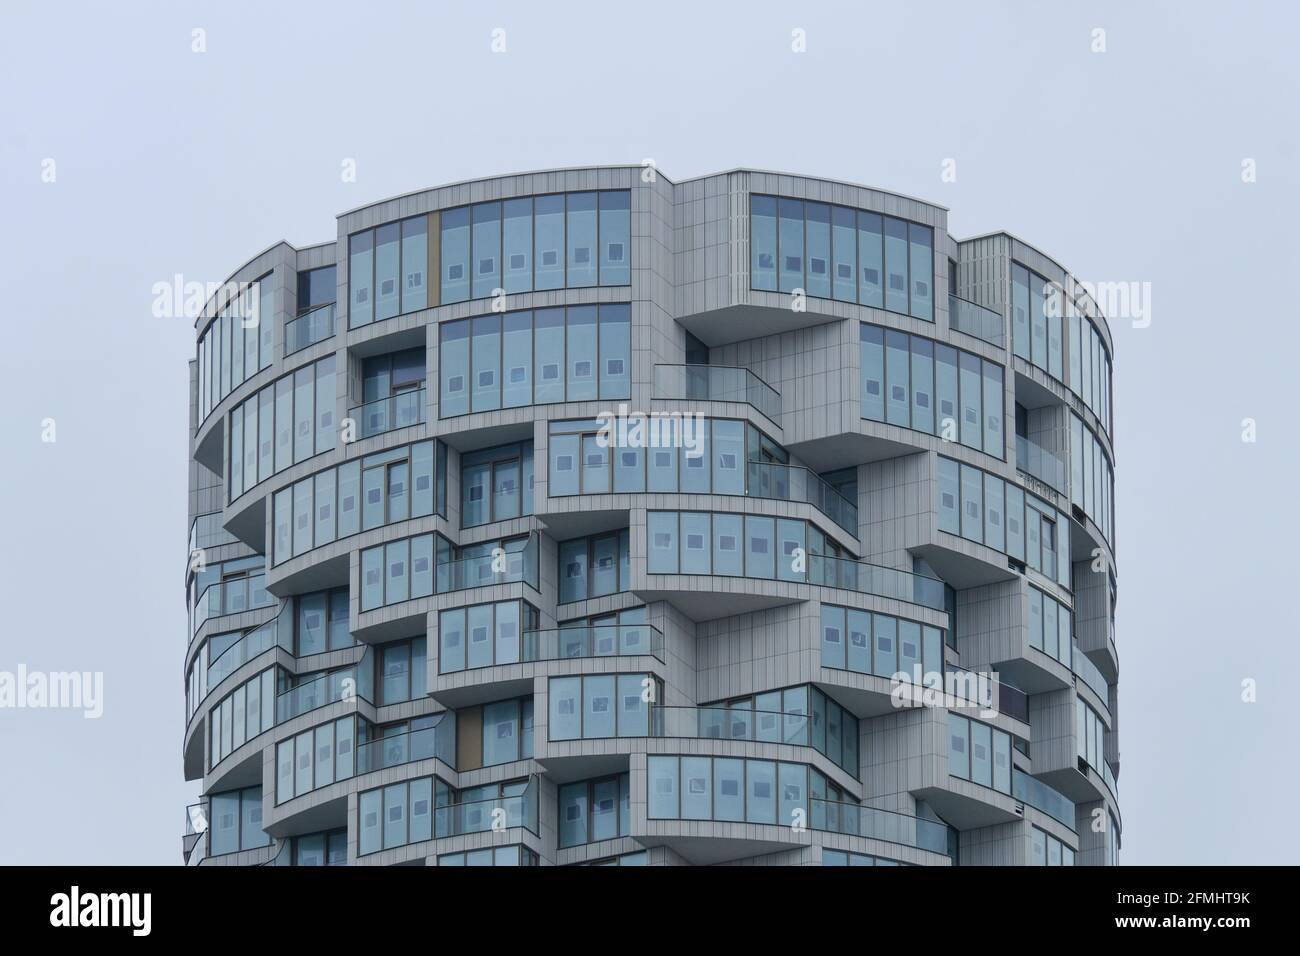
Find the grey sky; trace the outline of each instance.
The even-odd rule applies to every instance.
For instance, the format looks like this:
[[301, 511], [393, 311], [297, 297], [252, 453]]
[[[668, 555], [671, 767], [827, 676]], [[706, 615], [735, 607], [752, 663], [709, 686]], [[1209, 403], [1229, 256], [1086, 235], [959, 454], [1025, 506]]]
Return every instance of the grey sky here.
[[[850, 180], [948, 205], [956, 237], [1005, 228], [1089, 280], [1151, 282], [1153, 323], [1144, 330], [1114, 319], [1123, 863], [1296, 863], [1295, 810], [1300, 803], [1300, 718], [1287, 696], [1299, 684], [1293, 580], [1284, 563], [1300, 533], [1289, 498], [1296, 484], [1294, 226], [1300, 202], [1298, 8], [1282, 3], [760, 3], [562, 4], [305, 3], [138, 3], [127, 6], [6, 1], [0, 11], [0, 286], [5, 293], [0, 352], [0, 490], [4, 545], [0, 549], [0, 669], [104, 671], [104, 717], [85, 721], [77, 712], [0, 710], [0, 863], [179, 863], [182, 810], [198, 790], [181, 779], [188, 368], [194, 342], [191, 322], [151, 317], [152, 285], [174, 275], [215, 282], [280, 238], [300, 245], [334, 238], [336, 213], [394, 194], [499, 172], [653, 159], [672, 180], [744, 165]], [[1242, 679], [1258, 680], [1258, 702], [1241, 702]], [[207, 53], [190, 52], [194, 27], [206, 29]], [[490, 52], [491, 30], [504, 28], [507, 53]], [[357, 182], [340, 182], [343, 159], [357, 160]], [[1258, 442], [1240, 440], [1245, 417], [1258, 421]], [[1242, 183], [1242, 159], [1256, 160], [1258, 182]], [[41, 442], [42, 419], [56, 419], [57, 442]], [[940, 181], [943, 159], [956, 159], [957, 182]], [[1095, 27], [1106, 29], [1106, 53], [1090, 52]], [[806, 30], [807, 53], [791, 52], [793, 29]], [[44, 159], [55, 160], [56, 182], [41, 182]]]

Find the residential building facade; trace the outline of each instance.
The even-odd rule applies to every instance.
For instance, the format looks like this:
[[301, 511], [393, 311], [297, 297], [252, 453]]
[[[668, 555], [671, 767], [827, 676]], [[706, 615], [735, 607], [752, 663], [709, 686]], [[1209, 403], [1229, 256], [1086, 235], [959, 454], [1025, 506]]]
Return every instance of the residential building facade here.
[[342, 213], [333, 240], [301, 249], [280, 242], [239, 268], [198, 319], [191, 373], [184, 772], [203, 792], [186, 814], [184, 857], [190, 865], [1100, 865], [1114, 863], [1120, 840], [1111, 331], [1084, 286], [1052, 258], [1006, 232], [955, 240], [944, 207], [873, 188], [745, 169], [675, 183], [650, 166], [550, 170], [436, 187]]

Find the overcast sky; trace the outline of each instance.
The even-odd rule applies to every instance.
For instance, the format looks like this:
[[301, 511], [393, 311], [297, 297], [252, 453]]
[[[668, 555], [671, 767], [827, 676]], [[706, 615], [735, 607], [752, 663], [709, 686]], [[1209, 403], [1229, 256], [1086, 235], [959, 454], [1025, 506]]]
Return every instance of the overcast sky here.
[[[1295, 812], [1300, 802], [1300, 718], [1287, 696], [1300, 682], [1291, 541], [1296, 538], [1296, 216], [1300, 193], [1296, 6], [1278, 3], [590, 3], [194, 3], [76, 4], [6, 0], [0, 10], [0, 449], [0, 669], [103, 671], [105, 701], [98, 721], [70, 711], [0, 710], [0, 863], [179, 863], [183, 808], [198, 792], [182, 775], [188, 361], [195, 345], [191, 322], [151, 316], [152, 286], [175, 276], [215, 282], [279, 239], [303, 245], [333, 239], [337, 213], [385, 197], [469, 178], [550, 167], [654, 161], [673, 180], [745, 165], [847, 180], [946, 204], [956, 237], [1007, 229], [1088, 280], [1150, 282], [1151, 326], [1114, 321], [1123, 863], [1296, 863]], [[356, 160], [356, 182], [341, 182], [343, 160]], [[1256, 420], [1257, 441], [1242, 442], [1244, 418]], [[793, 30], [806, 31], [806, 53], [792, 52]], [[1245, 679], [1257, 681], [1256, 702], [1242, 702]], [[56, 441], [42, 442], [42, 420], [54, 419]], [[945, 159], [955, 160], [956, 182], [940, 179]], [[496, 28], [504, 30], [505, 53], [490, 50]], [[206, 52], [193, 52], [195, 28], [205, 30]]]

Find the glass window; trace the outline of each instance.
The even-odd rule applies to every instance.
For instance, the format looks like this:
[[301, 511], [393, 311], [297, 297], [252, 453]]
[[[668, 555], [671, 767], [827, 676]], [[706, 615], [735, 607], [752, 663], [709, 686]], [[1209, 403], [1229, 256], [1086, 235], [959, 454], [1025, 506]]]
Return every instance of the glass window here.
[[910, 274], [911, 278], [911, 295], [910, 310], [912, 315], [926, 321], [933, 321], [933, 236], [931, 228], [914, 223], [909, 223]]
[[1006, 550], [1009, 555], [1021, 561], [1026, 560], [1024, 531], [1025, 507], [1023, 489], [1012, 483], [1006, 483]]
[[891, 311], [908, 314], [908, 224], [904, 221], [884, 216], [885, 271], [887, 279], [885, 290], [885, 308]]
[[525, 311], [508, 313], [503, 316], [502, 355], [502, 407], [516, 407], [532, 403], [532, 312]]
[[715, 758], [713, 762], [713, 777], [714, 805], [713, 820], [737, 822], [744, 820], [744, 761], [739, 759]]
[[566, 677], [564, 678], [551, 678], [548, 685], [549, 695], [549, 732], [551, 740], [566, 740], [577, 739], [582, 736], [582, 717], [579, 707], [582, 677]]
[[775, 197], [752, 195], [751, 203], [751, 287], [760, 290], [777, 291], [777, 205]]
[[483, 298], [493, 296], [493, 290], [501, 286], [501, 205], [498, 201], [474, 205], [471, 210], [473, 225], [472, 248], [473, 261], [472, 298]]
[[682, 792], [681, 797], [681, 819], [705, 820], [712, 818], [712, 770], [710, 758], [681, 757]]
[[375, 321], [398, 315], [400, 301], [399, 290], [400, 231], [398, 223], [390, 223], [377, 228], [375, 244]]
[[799, 200], [782, 198], [778, 200], [779, 212], [779, 248], [780, 252], [779, 273], [779, 288], [781, 292], [791, 292], [804, 287], [803, 273], [804, 253], [804, 203]]
[[577, 306], [567, 309], [567, 401], [595, 400], [598, 396], [597, 359], [597, 308], [593, 306]]
[[746, 821], [752, 823], [776, 824], [776, 765], [771, 761], [746, 760], [747, 796]]
[[908, 336], [904, 333], [888, 330], [886, 334], [886, 419], [888, 423], [898, 425], [905, 428], [909, 426], [909, 353]]
[[680, 513], [680, 574], [709, 574], [711, 566], [710, 525], [710, 515], [706, 513]]
[[832, 223], [831, 227], [832, 235], [833, 263], [832, 277], [833, 297], [838, 300], [852, 302], [857, 300], [855, 275], [856, 271], [857, 237], [854, 210], [841, 206], [831, 206]]
[[472, 669], [490, 666], [492, 662], [493, 648], [493, 625], [494, 613], [492, 604], [484, 604], [468, 608], [468, 667]]
[[470, 357], [469, 320], [454, 321], [440, 325], [440, 416], [445, 417], [467, 414], [469, 410], [469, 361]]
[[574, 541], [563, 542], [559, 545], [560, 603], [584, 600], [587, 596], [587, 539], [579, 539]]
[[830, 229], [830, 207], [824, 204], [810, 202], [805, 204], [806, 224], [806, 258], [807, 294], [816, 297], [831, 298]]
[[588, 842], [587, 802], [588, 794], [588, 785], [585, 781], [562, 785], [559, 789], [559, 828], [558, 841], [561, 848], [579, 845]]
[[845, 609], [828, 605], [821, 605], [821, 627], [822, 631], [821, 650], [821, 666], [841, 669], [845, 669]]
[[875, 421], [885, 421], [884, 372], [884, 330], [876, 326], [862, 324], [860, 330], [860, 348], [861, 352], [860, 391], [861, 417]]
[[933, 343], [929, 340], [914, 336], [909, 338], [911, 343], [911, 374], [912, 396], [911, 413], [912, 417], [911, 428], [929, 434], [934, 434], [934, 378]]
[[469, 208], [464, 207], [442, 211], [441, 216], [441, 235], [440, 246], [441, 268], [441, 302], [445, 304], [469, 299], [470, 271], [469, 265], [470, 241]]
[[534, 235], [535, 277], [534, 287], [538, 290], [556, 289], [564, 287], [565, 233], [565, 198], [562, 193], [535, 197]]
[[875, 614], [873, 618], [875, 638], [874, 645], [874, 671], [877, 676], [890, 677], [898, 671], [897, 637], [899, 620], [885, 615]]
[[428, 264], [427, 217], [420, 216], [402, 221], [402, 291], [401, 312], [408, 312], [424, 309], [427, 304], [427, 268]]
[[531, 196], [504, 201], [503, 216], [502, 288], [508, 293], [526, 292], [532, 290], [533, 202]]
[[1012, 333], [1014, 354], [1028, 361], [1031, 355], [1029, 317], [1029, 273], [1025, 268], [1012, 262]]
[[983, 477], [984, 481], [984, 543], [999, 551], [1005, 551], [1004, 505], [1003, 496], [1003, 481], [986, 472]]
[[971, 721], [970, 729], [971, 781], [984, 786], [992, 786], [991, 735], [991, 729], [988, 725]]
[[630, 191], [606, 191], [599, 193], [600, 285], [630, 285]]
[[959, 464], [955, 461], [942, 457], [938, 459], [938, 529], [955, 535], [961, 533], [961, 513], [959, 505]]
[[884, 307], [882, 218], [879, 214], [859, 211], [857, 215], [859, 266], [858, 300], [861, 304], [878, 308]]
[[473, 412], [498, 409], [501, 403], [500, 356], [501, 319], [498, 314], [473, 318], [472, 347], [472, 402]]
[[713, 530], [713, 556], [712, 569], [714, 574], [734, 576], [741, 576], [744, 572], [744, 559], [742, 549], [742, 536], [743, 516], [728, 514], [714, 514], [712, 518]]
[[978, 469], [962, 464], [961, 469], [962, 524], [962, 536], [976, 542], [983, 542], [983, 513], [982, 474]]
[[[648, 512], [647, 517], [648, 559], [648, 573], [678, 573], [677, 512]], [[564, 568], [564, 559], [561, 555], [562, 575]]]
[[763, 578], [771, 578], [775, 575], [774, 552], [774, 519], [751, 516], [745, 516], [746, 532], [746, 575], [750, 577]]
[[349, 242], [349, 270], [348, 281], [351, 294], [349, 313], [349, 327], [354, 328], [370, 323], [373, 319], [372, 273], [373, 269], [373, 232], [367, 231], [351, 236]]
[[483, 766], [491, 766], [514, 761], [519, 759], [519, 701], [511, 700], [489, 704], [484, 704], [482, 712]]
[[553, 497], [579, 494], [579, 450], [580, 436], [576, 435], [550, 435], [549, 495]]
[[970, 722], [966, 719], [949, 710], [948, 720], [949, 730], [949, 774], [964, 779], [970, 779], [970, 754], [969, 750]]
[[1005, 399], [1001, 367], [986, 361], [982, 363], [983, 375], [983, 401], [984, 427], [983, 448], [986, 453], [1002, 459], [1005, 455], [1005, 449], [1002, 428], [1003, 411]]
[[[626, 399], [630, 397], [630, 304], [604, 304], [599, 307], [599, 344], [600, 358], [599, 391], [601, 399]], [[602, 197], [611, 194], [601, 193]]]
[[571, 288], [597, 285], [597, 194], [593, 192], [579, 192], [566, 194], [568, 250], [567, 286]]
[[449, 673], [462, 670], [465, 666], [465, 629], [466, 613], [464, 609], [441, 611], [439, 622], [439, 634], [440, 640], [439, 665], [441, 673]]
[[647, 776], [648, 780], [647, 815], [648, 819], [677, 819], [679, 814], [678, 807], [679, 759], [674, 756], [658, 756], [652, 755], [647, 757]]

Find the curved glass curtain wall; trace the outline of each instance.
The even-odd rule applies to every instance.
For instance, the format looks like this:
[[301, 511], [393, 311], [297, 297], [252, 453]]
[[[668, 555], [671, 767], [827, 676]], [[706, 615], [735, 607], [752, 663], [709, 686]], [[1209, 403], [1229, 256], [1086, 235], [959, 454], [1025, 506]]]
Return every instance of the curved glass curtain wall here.
[[273, 360], [274, 298], [270, 272], [241, 288], [218, 308], [216, 315], [198, 339], [196, 354], [198, 382], [199, 422], [204, 422], [220, 401], [253, 375], [271, 365]]
[[789, 293], [802, 289], [808, 296], [859, 303], [933, 322], [934, 315], [934, 243], [932, 227], [873, 212], [797, 199], [754, 194], [750, 196], [751, 289]]
[[594, 305], [569, 306], [493, 314], [443, 323], [439, 326], [439, 418], [447, 418], [498, 409], [565, 402], [626, 399], [630, 398], [631, 344], [631, 306], [625, 302]]
[[[1014, 260], [1011, 264], [1011, 315], [1013, 354], [1037, 367], [1071, 390], [1096, 416], [1108, 433], [1114, 433], [1111, 418], [1111, 359], [1102, 337], [1090, 318], [1082, 316], [1065, 298], [1056, 284]], [[1063, 338], [1068, 334], [1069, 382], [1063, 370]]]
[[945, 438], [1000, 459], [1005, 459], [1005, 398], [1003, 366], [927, 338], [864, 323], [860, 325], [860, 397], [861, 417]]
[[349, 328], [353, 328], [431, 307], [508, 293], [630, 284], [630, 190], [611, 190], [540, 195], [461, 206], [415, 216], [351, 234], [348, 238], [349, 274]]
[[674, 415], [660, 418], [628, 419], [607, 425], [598, 419], [551, 422], [549, 426], [548, 469], [548, 497], [617, 493], [687, 493], [747, 496], [808, 503], [855, 537], [858, 529], [857, 503], [810, 469], [788, 463], [788, 454], [757, 428], [741, 420]]
[[330, 543], [366, 531], [414, 518], [437, 514], [446, 517], [447, 451], [441, 440], [431, 440], [385, 450], [323, 470], [276, 492], [273, 499], [271, 563], [278, 564]]

